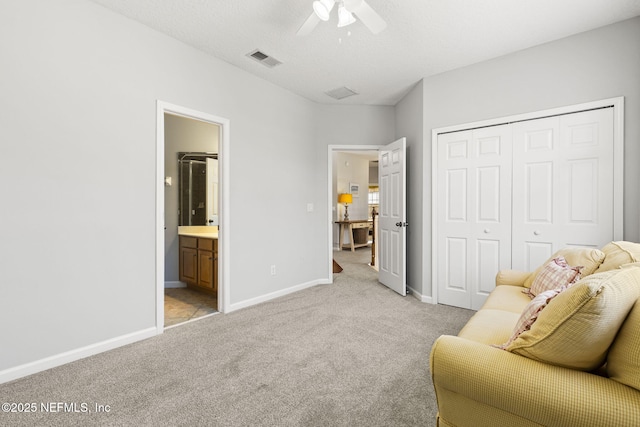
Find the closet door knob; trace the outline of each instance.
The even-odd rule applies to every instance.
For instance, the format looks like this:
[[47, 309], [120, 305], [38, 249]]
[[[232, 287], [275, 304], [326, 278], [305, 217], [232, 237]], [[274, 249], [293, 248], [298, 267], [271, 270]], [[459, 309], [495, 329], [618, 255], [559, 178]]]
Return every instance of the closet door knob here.
[[536, 230], [536, 231], [533, 232], [533, 234], [537, 236], [541, 234], [541, 232]]
[[489, 229], [484, 229], [484, 232], [485, 234], [489, 234], [491, 230]]

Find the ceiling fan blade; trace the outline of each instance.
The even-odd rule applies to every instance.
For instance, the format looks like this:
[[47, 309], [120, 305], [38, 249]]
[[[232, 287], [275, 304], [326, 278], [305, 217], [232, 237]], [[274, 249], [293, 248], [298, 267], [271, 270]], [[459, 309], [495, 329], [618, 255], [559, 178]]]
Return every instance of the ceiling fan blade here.
[[317, 25], [320, 21], [320, 19], [313, 11], [311, 14], [298, 30], [296, 34], [296, 35], [300, 36], [304, 36], [307, 35], [312, 32], [312, 31]]
[[351, 12], [355, 14], [370, 31], [374, 34], [378, 34], [386, 28], [387, 24], [377, 12], [364, 0], [345, 0], [344, 3], [345, 7]]

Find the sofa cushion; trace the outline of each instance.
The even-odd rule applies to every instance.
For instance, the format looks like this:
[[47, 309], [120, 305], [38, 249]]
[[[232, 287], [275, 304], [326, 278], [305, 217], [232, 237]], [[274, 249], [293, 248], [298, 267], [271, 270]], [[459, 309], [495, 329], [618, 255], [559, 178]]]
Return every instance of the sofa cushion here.
[[626, 241], [619, 241], [615, 242], [611, 242], [604, 246], [602, 249], [605, 255], [605, 259], [599, 267], [597, 272], [609, 271], [627, 263], [634, 263], [640, 261], [640, 244]]
[[532, 298], [546, 291], [553, 290], [562, 287], [566, 287], [580, 279], [580, 270], [584, 267], [580, 266], [570, 266], [566, 261], [564, 257], [560, 256], [553, 259], [545, 265], [543, 267], [536, 276], [532, 283], [531, 288], [524, 288], [524, 292]]
[[509, 285], [522, 287], [527, 278], [533, 273], [529, 272], [524, 272], [516, 270], [507, 269], [503, 269], [498, 272], [496, 276], [496, 286]]
[[[496, 287], [488, 296], [481, 309], [493, 309], [511, 312], [520, 315], [524, 309], [531, 300], [528, 296], [522, 293], [523, 288], [519, 286], [502, 285]], [[513, 324], [509, 326], [513, 327]]]
[[[640, 391], [640, 300], [637, 300], [634, 306], [620, 329], [616, 338], [609, 351], [606, 368], [609, 378], [634, 388]], [[632, 266], [640, 270], [640, 263], [635, 263]], [[636, 283], [640, 287], [640, 280]]]
[[598, 268], [605, 258], [605, 254], [598, 249], [593, 248], [571, 247], [559, 250], [555, 253], [532, 274], [525, 280], [524, 285], [525, 287], [530, 288], [537, 275], [543, 268], [547, 264], [553, 259], [561, 256], [564, 257], [567, 263], [572, 266], [581, 266], [583, 267], [580, 272], [582, 278], [589, 276]]
[[498, 344], [506, 342], [512, 334], [512, 330], [518, 319], [520, 314], [507, 311], [484, 308], [476, 312], [459, 333], [457, 336], [473, 341], [485, 344]]
[[640, 295], [640, 287], [637, 283], [640, 279], [640, 270], [631, 268], [614, 270], [589, 276], [581, 280], [553, 299], [540, 314], [530, 330], [524, 332], [508, 346], [505, 350], [536, 360], [563, 367], [590, 371], [601, 366], [605, 359], [608, 350], [625, 318]]

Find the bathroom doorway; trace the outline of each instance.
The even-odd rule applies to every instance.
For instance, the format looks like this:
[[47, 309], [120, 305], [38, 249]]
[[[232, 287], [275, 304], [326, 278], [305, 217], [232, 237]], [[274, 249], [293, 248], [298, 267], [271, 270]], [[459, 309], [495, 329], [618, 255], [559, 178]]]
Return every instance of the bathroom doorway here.
[[157, 122], [158, 166], [157, 179], [160, 184], [157, 188], [156, 298], [157, 306], [156, 327], [159, 333], [166, 328], [224, 311], [228, 282], [225, 278], [227, 273], [228, 253], [225, 249], [228, 244], [228, 228], [222, 229], [228, 215], [228, 181], [223, 178], [227, 170], [224, 153], [228, 143], [229, 124], [228, 120], [159, 101]]
[[217, 299], [217, 243], [219, 218], [218, 159], [221, 128], [218, 124], [179, 115], [165, 113], [165, 300], [164, 307], [165, 317], [164, 326], [169, 327], [204, 317], [218, 312]]

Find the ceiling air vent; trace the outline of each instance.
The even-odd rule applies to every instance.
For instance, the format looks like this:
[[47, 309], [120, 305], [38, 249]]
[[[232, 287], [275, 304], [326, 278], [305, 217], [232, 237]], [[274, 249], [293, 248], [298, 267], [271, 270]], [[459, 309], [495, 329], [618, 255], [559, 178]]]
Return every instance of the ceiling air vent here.
[[346, 87], [341, 87], [325, 92], [327, 95], [335, 99], [340, 100], [346, 98], [350, 96], [357, 95], [358, 93]]
[[252, 52], [250, 52], [247, 56], [268, 67], [272, 68], [283, 63], [274, 58], [256, 49]]

